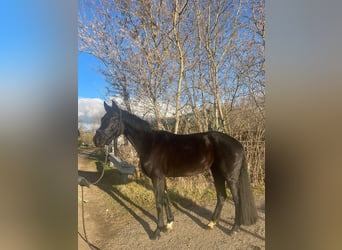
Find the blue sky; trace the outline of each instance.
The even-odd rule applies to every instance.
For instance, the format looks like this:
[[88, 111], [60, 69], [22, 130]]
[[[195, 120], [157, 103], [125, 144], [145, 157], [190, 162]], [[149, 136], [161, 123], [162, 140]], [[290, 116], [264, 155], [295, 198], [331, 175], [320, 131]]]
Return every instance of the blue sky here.
[[101, 64], [99, 60], [92, 56], [85, 53], [78, 53], [78, 117], [79, 123], [78, 127], [82, 130], [94, 131], [94, 129], [98, 127], [100, 119], [104, 113], [103, 101], [108, 99], [108, 96], [106, 96], [106, 88], [107, 84], [102, 74], [99, 73], [98, 69]]
[[106, 96], [106, 88], [107, 84], [103, 76], [98, 71], [100, 63], [96, 58], [92, 56], [85, 53], [78, 53], [78, 98], [98, 98], [103, 100], [107, 99]]

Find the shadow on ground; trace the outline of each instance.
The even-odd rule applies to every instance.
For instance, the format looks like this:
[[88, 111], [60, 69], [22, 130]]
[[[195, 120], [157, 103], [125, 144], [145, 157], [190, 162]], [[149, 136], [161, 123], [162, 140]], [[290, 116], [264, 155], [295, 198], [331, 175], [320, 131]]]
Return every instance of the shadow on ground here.
[[[104, 176], [96, 186], [97, 186], [109, 195], [120, 205], [135, 219], [139, 222], [146, 232], [150, 239], [153, 237], [153, 230], [147, 221], [138, 215], [141, 213], [156, 223], [156, 217], [138, 204], [133, 201], [114, 186], [128, 183], [123, 180], [119, 171], [115, 169], [105, 169]], [[204, 229], [208, 229], [207, 224], [203, 223], [203, 221], [208, 222], [211, 218], [213, 212], [197, 204], [190, 199], [184, 197], [173, 191], [169, 191], [170, 199], [174, 209], [187, 216], [199, 226]], [[97, 180], [101, 174], [102, 169], [104, 166], [104, 158], [103, 153], [95, 152], [88, 154], [88, 160], [96, 160], [97, 172], [82, 171], [78, 170], [78, 175], [86, 178], [91, 183]], [[219, 223], [216, 227], [226, 233], [229, 231], [233, 224], [224, 219], [221, 218]], [[134, 182], [153, 192], [153, 188], [149, 181], [142, 178], [135, 180], [130, 180], [127, 182]], [[242, 227], [240, 230], [264, 241], [266, 238], [247, 230]], [[234, 206], [233, 201], [229, 200], [226, 202]], [[125, 204], [128, 204], [135, 208], [133, 209]], [[259, 219], [263, 219], [260, 216]]]

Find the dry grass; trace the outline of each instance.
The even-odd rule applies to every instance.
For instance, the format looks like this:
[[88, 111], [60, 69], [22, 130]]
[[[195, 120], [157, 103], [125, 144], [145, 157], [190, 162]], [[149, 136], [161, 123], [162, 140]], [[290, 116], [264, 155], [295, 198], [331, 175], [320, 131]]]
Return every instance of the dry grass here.
[[78, 139], [78, 143], [79, 147], [82, 143], [84, 143], [88, 145], [92, 145], [93, 143], [93, 138], [94, 134], [93, 133], [85, 132], [80, 132], [80, 137]]
[[111, 186], [115, 189], [120, 192], [123, 196], [127, 197], [130, 201], [141, 207], [146, 208], [150, 208], [155, 207], [155, 200], [153, 192], [148, 188], [138, 182], [134, 181], [130, 181], [126, 184], [116, 185]]
[[[183, 202], [201, 204], [208, 204], [216, 201], [216, 193], [212, 184], [207, 182], [204, 177], [196, 176], [194, 177], [167, 179], [169, 195], [172, 202]], [[130, 176], [127, 183], [123, 182], [121, 175], [117, 170], [106, 170], [106, 182], [111, 183], [111, 188], [114, 189], [123, 196], [128, 198], [137, 205], [144, 207], [155, 207], [155, 197], [154, 197], [152, 184], [150, 179], [145, 177], [138, 179]]]
[[170, 179], [168, 181], [168, 190], [169, 188], [171, 198], [176, 201], [179, 199], [183, 200], [186, 199], [192, 202], [199, 204], [206, 203], [206, 204], [215, 201], [216, 197], [216, 192], [212, 180], [205, 176], [200, 174], [192, 177], [182, 177]]

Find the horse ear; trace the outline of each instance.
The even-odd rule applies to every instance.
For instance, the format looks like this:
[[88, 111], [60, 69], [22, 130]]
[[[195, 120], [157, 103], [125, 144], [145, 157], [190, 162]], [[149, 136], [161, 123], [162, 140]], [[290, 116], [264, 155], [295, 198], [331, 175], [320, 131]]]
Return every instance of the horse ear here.
[[118, 111], [120, 109], [116, 103], [112, 100], [112, 109], [116, 111]]
[[106, 112], [110, 112], [109, 111], [111, 107], [105, 102], [104, 103], [104, 107]]

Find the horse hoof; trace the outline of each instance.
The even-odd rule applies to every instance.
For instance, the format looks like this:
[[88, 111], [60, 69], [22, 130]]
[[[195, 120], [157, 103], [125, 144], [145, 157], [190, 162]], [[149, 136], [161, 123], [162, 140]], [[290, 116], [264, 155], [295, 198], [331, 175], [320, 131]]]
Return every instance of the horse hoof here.
[[160, 237], [160, 231], [162, 230], [158, 229], [156, 230], [155, 230], [151, 238], [151, 240], [158, 240]]
[[151, 240], [159, 240], [160, 236], [160, 233], [159, 235], [155, 234], [153, 234], [153, 237], [152, 235]]
[[171, 231], [173, 228], [173, 221], [169, 222], [168, 222], [166, 226], [166, 231]]
[[235, 235], [236, 234], [240, 231], [238, 227], [233, 226], [233, 227], [229, 232], [228, 234], [231, 236]]
[[213, 229], [217, 223], [218, 222], [210, 221], [207, 225], [207, 229]]
[[235, 235], [236, 233], [237, 235], [237, 231], [235, 230], [230, 230], [228, 234], [231, 236]]

